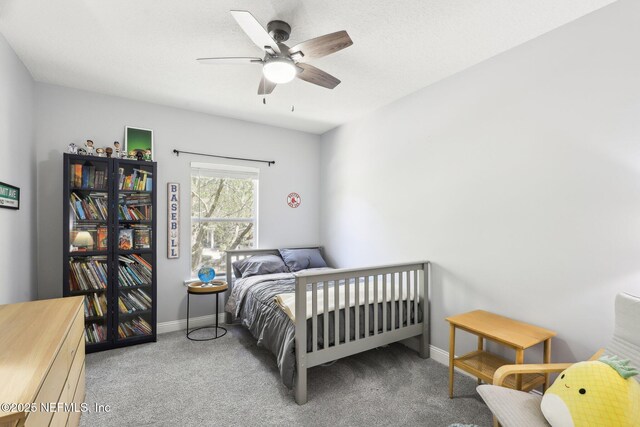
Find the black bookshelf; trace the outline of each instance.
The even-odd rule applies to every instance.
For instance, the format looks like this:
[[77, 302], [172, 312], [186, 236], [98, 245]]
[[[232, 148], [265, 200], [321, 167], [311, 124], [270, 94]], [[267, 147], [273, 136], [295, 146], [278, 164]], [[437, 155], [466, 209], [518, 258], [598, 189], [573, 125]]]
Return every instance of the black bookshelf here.
[[157, 226], [157, 163], [144, 161], [64, 154], [63, 264], [63, 296], [85, 295], [85, 331], [86, 353], [154, 341], [157, 337], [157, 267], [156, 234]]

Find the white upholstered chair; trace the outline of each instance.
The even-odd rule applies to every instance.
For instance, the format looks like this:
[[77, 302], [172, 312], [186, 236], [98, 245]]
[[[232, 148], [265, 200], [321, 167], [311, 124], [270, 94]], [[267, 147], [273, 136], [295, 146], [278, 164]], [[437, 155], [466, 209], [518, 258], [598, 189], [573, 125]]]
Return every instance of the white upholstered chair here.
[[[560, 372], [569, 367], [571, 363], [555, 363], [553, 364], [539, 364], [507, 365], [500, 368], [495, 373], [492, 385], [480, 385], [476, 389], [494, 415], [494, 426], [498, 422], [504, 427], [549, 427], [540, 408], [542, 396], [510, 389], [501, 386], [508, 375], [531, 373], [547, 373]], [[603, 354], [616, 355], [623, 359], [630, 359], [632, 365], [640, 369], [640, 298], [626, 293], [621, 293], [616, 296], [615, 305], [615, 323], [614, 336], [607, 347], [597, 352], [590, 360], [595, 360]]]

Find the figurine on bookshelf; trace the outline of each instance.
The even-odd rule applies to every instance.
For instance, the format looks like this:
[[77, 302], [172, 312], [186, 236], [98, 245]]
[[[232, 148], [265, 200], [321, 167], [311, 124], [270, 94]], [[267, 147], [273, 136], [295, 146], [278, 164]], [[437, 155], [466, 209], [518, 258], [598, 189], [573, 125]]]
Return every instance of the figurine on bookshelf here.
[[148, 149], [144, 151], [144, 160], [147, 161], [151, 161], [152, 159], [152, 153], [150, 149]]
[[76, 154], [83, 155], [87, 155], [87, 151], [83, 148], [79, 147], [78, 146]]
[[117, 158], [121, 158], [122, 156], [123, 158], [122, 153], [120, 146], [120, 142], [118, 141], [114, 141], [113, 146], [114, 144], [114, 149], [115, 157]]
[[95, 151], [98, 157], [105, 157], [105, 150], [102, 148], [97, 148]]
[[86, 140], [85, 147], [86, 145], [86, 153], [91, 156], [94, 155], [94, 142], [91, 140]]
[[113, 153], [113, 149], [110, 147], [106, 147], [104, 150], [106, 154], [107, 158], [111, 158]]
[[68, 152], [71, 154], [78, 154], [78, 148], [76, 144], [74, 143], [70, 143], [68, 147]]

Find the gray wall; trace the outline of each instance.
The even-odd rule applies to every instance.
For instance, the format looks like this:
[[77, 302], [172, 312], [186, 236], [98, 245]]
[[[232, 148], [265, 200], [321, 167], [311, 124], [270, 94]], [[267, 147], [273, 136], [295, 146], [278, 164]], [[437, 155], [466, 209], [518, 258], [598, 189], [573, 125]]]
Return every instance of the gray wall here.
[[36, 295], [36, 202], [35, 142], [33, 128], [34, 82], [29, 73], [0, 33], [0, 181], [21, 188], [20, 210], [0, 209], [0, 227], [2, 231], [0, 241], [0, 304], [4, 304], [32, 300]]
[[[403, 99], [364, 118], [323, 135], [321, 147], [321, 238], [334, 262], [342, 266], [362, 265], [429, 258], [435, 263], [432, 297], [432, 334], [434, 346], [448, 350], [446, 315], [482, 308], [559, 331], [553, 354], [555, 361], [587, 358], [612, 335], [614, 294], [624, 289], [640, 294], [640, 59], [638, 53], [640, 2], [623, 0]], [[461, 351], [471, 349], [473, 339], [462, 340]]]
[[[111, 146], [114, 140], [123, 141], [124, 125], [154, 129], [155, 159], [158, 163], [158, 218], [158, 320], [162, 322], [185, 318], [186, 313], [184, 280], [190, 277], [190, 161], [257, 166], [253, 164], [184, 155], [177, 157], [172, 153], [173, 148], [223, 155], [277, 160], [276, 166], [261, 165], [259, 193], [259, 247], [276, 247], [315, 244], [319, 242], [319, 162], [319, 137], [314, 135], [109, 96], [38, 83], [36, 87], [37, 111], [36, 130], [37, 148], [39, 225], [38, 246], [39, 298], [59, 297], [62, 292], [62, 209], [63, 202], [62, 155], [70, 142], [81, 144], [91, 138], [97, 146]], [[167, 182], [181, 182], [181, 258], [176, 260], [166, 259], [166, 186]], [[211, 299], [194, 300], [196, 308], [192, 315], [212, 314]], [[298, 209], [290, 209], [286, 203], [286, 195], [293, 191], [300, 193], [304, 201]]]

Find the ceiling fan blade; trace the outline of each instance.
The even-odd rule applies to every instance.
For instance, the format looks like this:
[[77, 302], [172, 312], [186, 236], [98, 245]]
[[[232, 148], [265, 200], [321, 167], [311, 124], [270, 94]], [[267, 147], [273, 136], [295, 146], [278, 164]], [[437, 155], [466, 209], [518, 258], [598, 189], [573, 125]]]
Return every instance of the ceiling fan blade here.
[[303, 63], [298, 63], [297, 66], [303, 69], [299, 73], [298, 71], [297, 77], [301, 79], [310, 83], [318, 85], [330, 89], [334, 89], [341, 81], [333, 76], [309, 64]]
[[260, 49], [265, 50], [265, 47], [269, 47], [277, 53], [281, 53], [278, 45], [264, 28], [260, 24], [249, 11], [232, 10], [231, 13], [238, 24], [249, 37]]
[[277, 85], [267, 79], [263, 75], [260, 82], [258, 91], [258, 95], [264, 95], [271, 94]]
[[301, 51], [305, 60], [320, 58], [351, 46], [353, 42], [346, 31], [339, 31], [334, 33], [329, 34], [305, 41], [298, 44], [289, 49], [289, 54], [294, 54]]
[[203, 65], [222, 64], [220, 65], [229, 64], [252, 64], [254, 63], [259, 64], [263, 62], [261, 58], [253, 57], [216, 57], [214, 58], [197, 58], [198, 62]]

